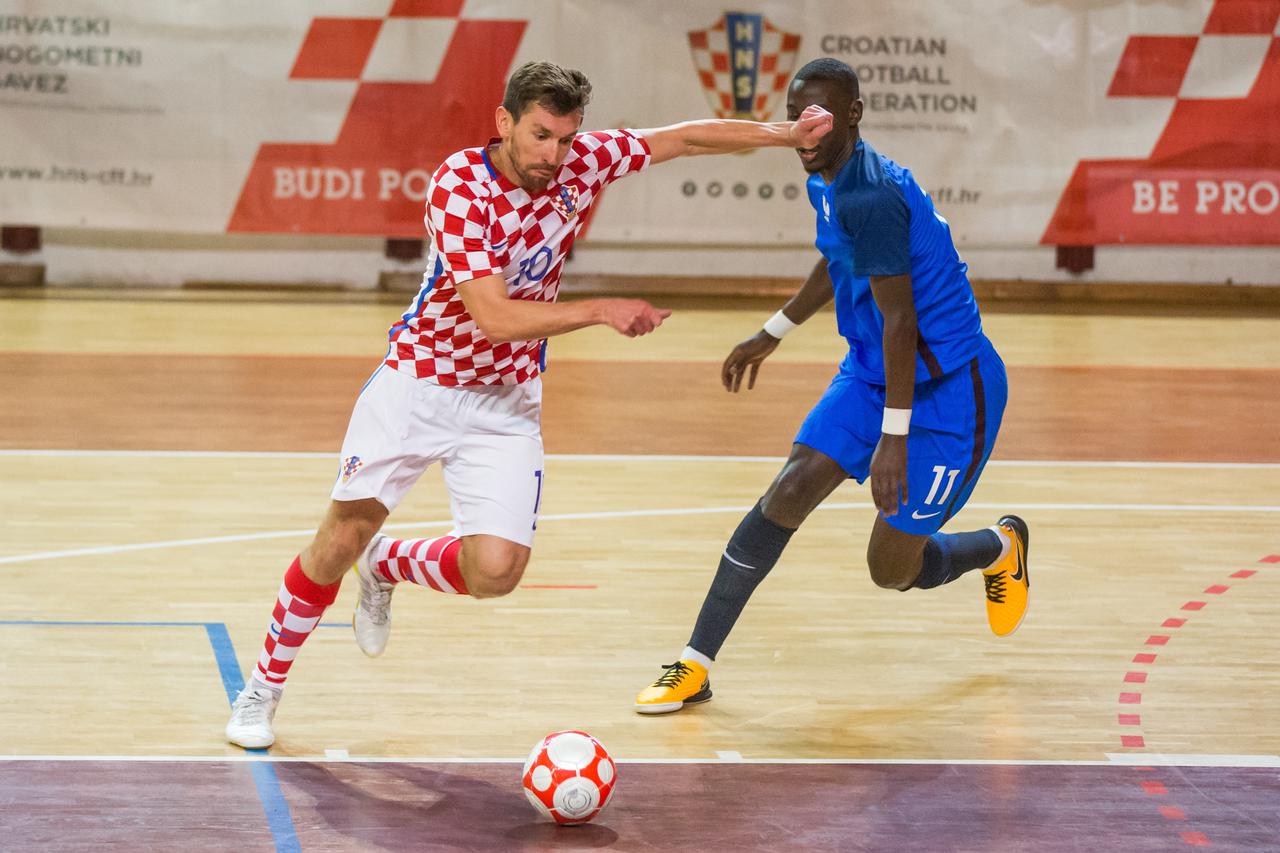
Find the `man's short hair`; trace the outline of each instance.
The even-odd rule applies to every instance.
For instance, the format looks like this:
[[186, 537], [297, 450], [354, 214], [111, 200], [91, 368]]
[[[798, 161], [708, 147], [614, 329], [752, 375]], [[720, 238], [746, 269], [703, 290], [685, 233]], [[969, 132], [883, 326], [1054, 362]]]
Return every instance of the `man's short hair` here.
[[516, 122], [531, 105], [538, 104], [556, 115], [563, 116], [584, 109], [590, 99], [592, 87], [585, 75], [576, 69], [567, 69], [547, 61], [531, 61], [520, 66], [509, 78], [502, 104]]
[[803, 66], [796, 74], [794, 79], [802, 81], [825, 81], [834, 83], [845, 89], [849, 96], [851, 102], [859, 97], [859, 81], [856, 73], [852, 67], [840, 60], [828, 57], [823, 57], [812, 61]]

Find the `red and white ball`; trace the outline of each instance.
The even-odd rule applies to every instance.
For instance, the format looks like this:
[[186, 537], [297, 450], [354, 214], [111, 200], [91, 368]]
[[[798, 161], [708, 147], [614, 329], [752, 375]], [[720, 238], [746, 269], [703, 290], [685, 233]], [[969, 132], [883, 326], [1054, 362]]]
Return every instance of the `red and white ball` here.
[[543, 815], [560, 824], [581, 824], [592, 820], [608, 803], [615, 787], [617, 775], [615, 763], [601, 743], [585, 732], [563, 731], [547, 735], [532, 750], [524, 766], [522, 781], [526, 798]]

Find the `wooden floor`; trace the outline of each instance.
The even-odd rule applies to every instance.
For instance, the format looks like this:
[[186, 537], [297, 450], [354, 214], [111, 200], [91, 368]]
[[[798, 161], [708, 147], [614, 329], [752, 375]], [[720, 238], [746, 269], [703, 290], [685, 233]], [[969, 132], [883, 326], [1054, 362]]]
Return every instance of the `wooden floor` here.
[[[292, 670], [270, 757], [348, 775], [342, 791], [395, 800], [380, 761], [411, 774], [520, 758], [546, 732], [569, 727], [591, 731], [624, 763], [617, 804], [572, 845], [660, 850], [661, 773], [640, 762], [706, 761], [724, 774], [695, 783], [770, 798], [770, 781], [721, 765], [778, 760], [810, 767], [812, 783], [866, 793], [867, 777], [820, 776], [823, 765], [965, 768], [965, 761], [1062, 772], [1026, 775], [1027, 791], [1001, 793], [1001, 780], [958, 773], [949, 786], [987, 790], [975, 820], [1000, 823], [1018, 796], [1060, 809], [1043, 826], [1072, 818], [1070, 801], [1052, 786], [1084, 767], [1107, 773], [1105, 801], [1125, 807], [1108, 826], [1085, 819], [1067, 841], [1027, 831], [959, 836], [944, 827], [919, 849], [1280, 849], [1280, 816], [1230, 799], [1244, 782], [1198, 769], [1251, 766], [1260, 802], [1280, 800], [1280, 318], [988, 313], [984, 325], [1010, 367], [1010, 404], [992, 462], [952, 530], [973, 529], [1015, 510], [1031, 523], [1032, 608], [1017, 635], [1000, 641], [987, 631], [977, 576], [935, 591], [887, 592], [870, 583], [862, 557], [874, 514], [866, 488], [849, 483], [811, 518], [756, 595], [716, 663], [713, 702], [670, 718], [638, 718], [630, 700], [682, 648], [726, 538], [775, 473], [797, 426], [830, 377], [843, 348], [826, 313], [789, 336], [750, 394], [726, 395], [718, 386], [719, 360], [767, 314], [727, 307], [679, 311], [656, 335], [633, 341], [596, 329], [552, 341], [544, 417], [548, 480], [533, 562], [515, 595], [482, 603], [401, 589], [388, 653], [372, 662], [356, 650], [348, 623], [355, 588], [349, 583]], [[222, 741], [229, 694], [256, 659], [280, 577], [323, 511], [349, 409], [400, 309], [377, 304], [139, 297], [0, 299], [0, 667], [0, 805], [35, 798], [12, 849], [98, 849], [125, 836], [60, 802], [131, 785], [130, 761], [174, 762], [173, 783], [221, 790], [199, 768], [225, 767], [248, 811], [236, 820], [235, 849], [417, 849], [389, 811], [375, 837], [326, 820], [320, 777], [250, 756], [254, 777], [231, 778], [244, 753]], [[858, 813], [865, 836], [841, 826], [802, 842], [780, 814], [735, 849], [886, 849], [888, 807]], [[406, 535], [446, 530], [451, 522], [438, 472], [430, 472], [388, 523]], [[564, 836], [517, 828], [476, 847], [531, 850], [566, 844]], [[511, 767], [511, 789], [492, 801], [528, 825]], [[164, 840], [165, 818], [142, 809], [134, 822]], [[79, 834], [41, 835], [40, 816], [77, 825]], [[85, 773], [68, 781], [56, 768], [83, 761]], [[440, 849], [467, 846], [451, 824]], [[190, 826], [216, 820], [188, 803]], [[628, 797], [627, 762], [638, 779]]]

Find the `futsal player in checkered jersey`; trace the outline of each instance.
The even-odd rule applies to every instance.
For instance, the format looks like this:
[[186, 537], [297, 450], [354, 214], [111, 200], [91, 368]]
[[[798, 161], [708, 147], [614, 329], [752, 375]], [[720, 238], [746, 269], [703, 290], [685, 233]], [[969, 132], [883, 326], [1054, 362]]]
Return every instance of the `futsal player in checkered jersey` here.
[[[225, 734], [231, 742], [250, 749], [274, 743], [273, 718], [289, 669], [299, 649], [336, 596], [343, 576], [354, 563], [360, 590], [353, 622], [358, 646], [369, 656], [381, 654], [389, 638], [391, 593], [403, 582], [445, 593], [487, 597], [507, 595], [518, 585], [529, 558], [543, 483], [540, 364], [549, 337], [600, 324], [632, 338], [654, 331], [670, 313], [637, 299], [608, 298], [556, 303], [563, 263], [583, 222], [582, 214], [608, 183], [678, 156], [732, 152], [764, 146], [813, 146], [831, 127], [831, 116], [817, 107], [786, 123], [702, 119], [656, 129], [579, 132], [592, 87], [581, 72], [533, 61], [513, 72], [495, 117], [500, 137], [449, 156], [436, 170], [428, 190], [425, 220], [430, 242], [424, 285], [404, 317], [391, 328], [388, 355], [357, 397], [341, 453], [341, 466], [328, 509], [311, 543], [293, 560], [284, 577], [263, 649], [248, 683], [236, 700]], [[397, 540], [379, 533], [384, 521], [430, 464], [441, 463], [456, 530], [434, 539]]]
[[1009, 514], [987, 529], [951, 534], [940, 533], [942, 526], [966, 504], [995, 442], [1007, 397], [1006, 368], [983, 331], [965, 266], [955, 250], [948, 225], [907, 169], [878, 153], [858, 135], [862, 108], [856, 72], [843, 62], [826, 57], [803, 66], [788, 88], [788, 116], [798, 116], [817, 105], [834, 115], [834, 130], [813, 146], [797, 146], [817, 220], [819, 260], [801, 288], [761, 330], [732, 350], [721, 371], [726, 390], [752, 389], [761, 362], [774, 351], [785, 334], [834, 299], [837, 327], [851, 347], [828, 389], [803, 422], [784, 467], [729, 540], [686, 647], [655, 682], [636, 695], [635, 711], [646, 714], [668, 713], [711, 698], [709, 669], [751, 595], [777, 562], [793, 533], [822, 501], [847, 479], [869, 480], [877, 513], [867, 550], [867, 566], [876, 585], [895, 590], [926, 589], [953, 582], [972, 570], [982, 570], [988, 622], [995, 635], [1006, 636], [1019, 626], [1028, 604], [1027, 524]]

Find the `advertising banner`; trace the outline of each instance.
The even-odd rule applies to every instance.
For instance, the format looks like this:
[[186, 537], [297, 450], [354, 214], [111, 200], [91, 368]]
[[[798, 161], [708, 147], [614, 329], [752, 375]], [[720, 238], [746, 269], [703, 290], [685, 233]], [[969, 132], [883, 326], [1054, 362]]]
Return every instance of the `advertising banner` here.
[[[992, 247], [1117, 244], [1280, 245], [1280, 0], [1136, 0], [1096, 3], [997, 0], [901, 4], [889, 0], [725, 3], [604, 0], [229, 0], [203, 3], [85, 0], [0, 0], [0, 221], [53, 226], [215, 233], [232, 232], [421, 236], [423, 202], [431, 172], [448, 153], [488, 141], [507, 74], [524, 60], [547, 59], [586, 71], [595, 88], [583, 127], [651, 127], [710, 116], [782, 120], [790, 77], [807, 61], [826, 55], [847, 62], [859, 73], [865, 110], [860, 132], [882, 153], [910, 168], [950, 221], [959, 243]], [[813, 217], [803, 190], [806, 177], [793, 151], [773, 149], [728, 156], [682, 158], [611, 186], [591, 221], [590, 239], [628, 244], [797, 245], [811, 241]]]

